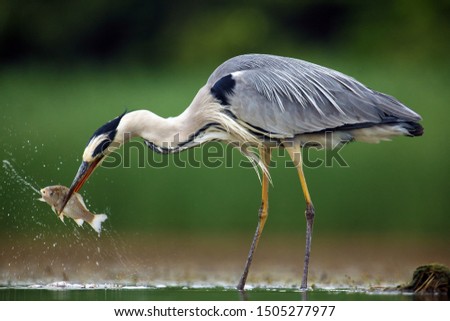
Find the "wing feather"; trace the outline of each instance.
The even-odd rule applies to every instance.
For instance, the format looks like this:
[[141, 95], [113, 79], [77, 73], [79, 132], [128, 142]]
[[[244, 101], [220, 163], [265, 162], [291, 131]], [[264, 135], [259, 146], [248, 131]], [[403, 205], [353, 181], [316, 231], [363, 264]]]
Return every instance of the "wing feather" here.
[[304, 61], [290, 58], [267, 55], [252, 54], [235, 57], [227, 61], [217, 68], [208, 81], [211, 87], [223, 77], [231, 75], [235, 82], [235, 87], [229, 95], [229, 109], [243, 122], [281, 136], [293, 136], [297, 134], [320, 131], [337, 127], [362, 123], [379, 123], [401, 121], [420, 121], [421, 117], [393, 97], [374, 91], [352, 78], [336, 71]]

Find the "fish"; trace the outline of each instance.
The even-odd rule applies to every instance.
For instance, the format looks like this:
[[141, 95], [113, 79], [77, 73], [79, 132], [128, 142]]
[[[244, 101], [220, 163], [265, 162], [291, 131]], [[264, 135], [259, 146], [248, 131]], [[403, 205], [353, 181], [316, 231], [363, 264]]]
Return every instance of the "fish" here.
[[71, 218], [81, 227], [85, 221], [100, 235], [101, 230], [101, 225], [107, 218], [107, 214], [94, 214], [89, 211], [86, 206], [81, 195], [78, 193], [74, 193], [64, 208], [62, 212], [61, 211], [65, 197], [69, 191], [68, 187], [60, 185], [53, 185], [55, 186], [50, 186], [40, 189], [41, 196], [38, 200], [48, 203], [59, 218], [64, 222], [64, 216]]

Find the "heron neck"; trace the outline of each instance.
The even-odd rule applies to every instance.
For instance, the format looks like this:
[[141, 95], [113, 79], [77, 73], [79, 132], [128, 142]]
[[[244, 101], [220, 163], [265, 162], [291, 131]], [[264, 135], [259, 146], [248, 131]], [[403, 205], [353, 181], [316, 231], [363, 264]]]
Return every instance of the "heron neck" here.
[[117, 135], [122, 139], [121, 143], [125, 143], [130, 139], [134, 137], [142, 137], [150, 146], [163, 149], [171, 150], [175, 149], [184, 144], [195, 131], [195, 128], [190, 128], [189, 123], [186, 118], [186, 112], [183, 113], [176, 117], [164, 118], [159, 116], [148, 110], [137, 110], [124, 115], [118, 127], [118, 131]]

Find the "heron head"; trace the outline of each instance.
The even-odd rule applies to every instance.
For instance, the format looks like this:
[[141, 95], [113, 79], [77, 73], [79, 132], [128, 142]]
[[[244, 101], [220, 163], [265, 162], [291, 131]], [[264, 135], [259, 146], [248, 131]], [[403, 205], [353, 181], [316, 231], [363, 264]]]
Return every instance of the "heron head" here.
[[108, 122], [95, 131], [89, 140], [82, 156], [82, 162], [74, 179], [68, 193], [65, 198], [60, 211], [61, 213], [73, 193], [78, 192], [95, 169], [110, 152], [119, 147], [123, 140], [117, 134], [117, 129], [122, 118], [126, 113], [125, 111], [123, 114]]

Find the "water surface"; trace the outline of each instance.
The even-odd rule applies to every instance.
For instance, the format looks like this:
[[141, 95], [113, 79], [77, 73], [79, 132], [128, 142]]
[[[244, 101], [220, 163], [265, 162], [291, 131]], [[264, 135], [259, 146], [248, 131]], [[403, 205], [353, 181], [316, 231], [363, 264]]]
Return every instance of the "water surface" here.
[[32, 286], [28, 287], [0, 288], [0, 300], [44, 300], [51, 301], [55, 300], [102, 301], [154, 301], [167, 300], [174, 301], [178, 300], [225, 301], [239, 300], [266, 301], [290, 301], [309, 300], [313, 301], [360, 300], [412, 300], [414, 297], [412, 295], [393, 292], [389, 293], [371, 291], [343, 289], [337, 290], [329, 290], [321, 289], [309, 291], [307, 293], [301, 292], [295, 289], [272, 289], [257, 288], [241, 292], [233, 289], [218, 287], [205, 288], [173, 287], [126, 287], [82, 288], [76, 288], [40, 287]]

